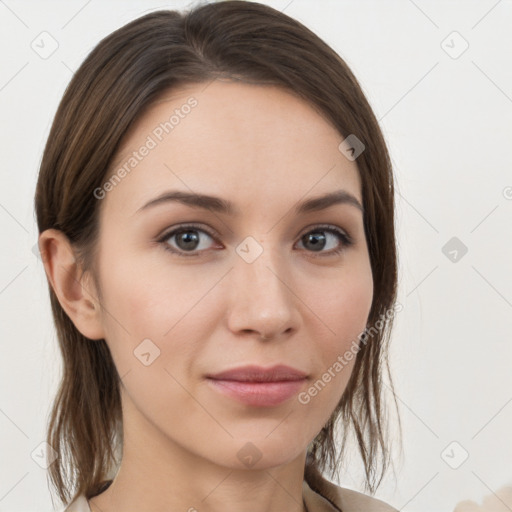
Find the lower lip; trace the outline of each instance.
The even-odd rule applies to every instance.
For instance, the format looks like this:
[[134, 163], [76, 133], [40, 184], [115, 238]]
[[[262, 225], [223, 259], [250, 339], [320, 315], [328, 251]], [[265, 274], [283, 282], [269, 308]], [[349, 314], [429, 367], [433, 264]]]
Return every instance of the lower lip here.
[[266, 407], [278, 405], [290, 398], [297, 393], [303, 385], [306, 379], [290, 381], [270, 382], [247, 382], [213, 379], [209, 378], [208, 380], [214, 388], [224, 394], [248, 405]]

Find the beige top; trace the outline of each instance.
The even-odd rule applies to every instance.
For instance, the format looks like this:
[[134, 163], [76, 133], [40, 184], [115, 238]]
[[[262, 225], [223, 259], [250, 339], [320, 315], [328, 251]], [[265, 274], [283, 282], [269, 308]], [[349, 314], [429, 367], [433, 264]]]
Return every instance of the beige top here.
[[[382, 501], [364, 494], [355, 491], [340, 487], [330, 482], [318, 473], [310, 477], [309, 484], [305, 479], [303, 482], [303, 499], [308, 512], [397, 512], [399, 511]], [[92, 512], [85, 497], [81, 495], [65, 508], [62, 512]]]

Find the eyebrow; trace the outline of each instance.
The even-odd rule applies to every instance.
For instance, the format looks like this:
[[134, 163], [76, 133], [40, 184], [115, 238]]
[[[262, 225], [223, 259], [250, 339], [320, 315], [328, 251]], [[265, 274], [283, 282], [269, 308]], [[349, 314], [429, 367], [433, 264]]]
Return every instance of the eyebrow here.
[[[178, 202], [191, 207], [205, 209], [232, 216], [240, 216], [240, 210], [231, 202], [215, 196], [181, 191], [167, 191], [148, 202], [138, 209], [136, 213], [143, 211], [155, 206], [170, 202]], [[308, 199], [297, 204], [294, 210], [296, 214], [302, 214], [324, 210], [336, 204], [345, 204], [353, 206], [357, 208], [364, 214], [363, 207], [357, 198], [345, 190], [339, 190], [334, 192]]]

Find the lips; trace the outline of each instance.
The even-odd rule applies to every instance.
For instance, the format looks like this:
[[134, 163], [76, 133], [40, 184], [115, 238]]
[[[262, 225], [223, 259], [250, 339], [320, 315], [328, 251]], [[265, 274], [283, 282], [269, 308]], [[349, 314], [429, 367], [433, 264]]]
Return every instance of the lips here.
[[207, 381], [216, 392], [249, 406], [267, 407], [276, 406], [288, 400], [300, 391], [307, 379], [307, 374], [297, 369], [284, 365], [278, 365], [267, 369], [258, 366], [250, 365], [221, 372], [207, 376]]
[[295, 368], [285, 365], [277, 365], [266, 369], [262, 367], [254, 365], [248, 365], [206, 376], [212, 379], [219, 380], [245, 382], [272, 382], [293, 381], [302, 380], [307, 377], [307, 374]]

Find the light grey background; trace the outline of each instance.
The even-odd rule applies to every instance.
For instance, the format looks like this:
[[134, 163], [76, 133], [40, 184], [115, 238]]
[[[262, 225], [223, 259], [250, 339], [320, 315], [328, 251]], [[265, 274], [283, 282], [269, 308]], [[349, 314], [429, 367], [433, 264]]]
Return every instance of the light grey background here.
[[[391, 472], [376, 495], [404, 511], [452, 511], [457, 503], [468, 498], [478, 502], [507, 484], [512, 486], [512, 345], [512, 242], [512, 1], [352, 1], [274, 0], [264, 2], [303, 22], [337, 50], [358, 77], [381, 123], [393, 159], [397, 180], [397, 222], [400, 257], [399, 301], [405, 308], [398, 314], [392, 344], [392, 366], [404, 428], [404, 449], [401, 458], [397, 452], [396, 476]], [[3, 243], [0, 258], [1, 355], [0, 360], [0, 511], [52, 511], [45, 470], [35, 462], [40, 454], [50, 404], [58, 381], [60, 366], [43, 266], [32, 250], [37, 238], [33, 199], [38, 167], [55, 110], [73, 73], [93, 47], [110, 32], [146, 12], [166, 8], [187, 8], [191, 2], [110, 1], [45, 2], [4, 0], [0, 2], [0, 60], [1, 155], [0, 222]], [[362, 491], [361, 466], [354, 451], [340, 484]]]

